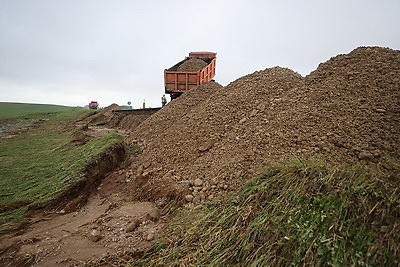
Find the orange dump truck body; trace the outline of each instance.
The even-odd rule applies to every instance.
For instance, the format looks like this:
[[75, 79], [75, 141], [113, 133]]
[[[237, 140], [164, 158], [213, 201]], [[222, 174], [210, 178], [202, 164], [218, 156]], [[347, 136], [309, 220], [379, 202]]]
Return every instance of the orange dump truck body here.
[[[212, 52], [190, 52], [188, 57], [168, 69], [165, 69], [164, 71], [165, 93], [170, 94], [172, 98], [181, 94], [184, 92], [196, 87], [202, 83], [211, 81], [215, 75], [216, 67], [216, 53]], [[192, 58], [198, 58], [206, 62], [208, 64], [204, 68], [196, 72], [187, 72], [177, 71], [180, 65], [181, 65], [186, 61]]]

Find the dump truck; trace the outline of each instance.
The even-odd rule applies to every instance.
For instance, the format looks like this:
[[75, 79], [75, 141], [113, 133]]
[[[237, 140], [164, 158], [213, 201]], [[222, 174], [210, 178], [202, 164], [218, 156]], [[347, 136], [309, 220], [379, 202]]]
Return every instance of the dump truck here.
[[99, 104], [98, 103], [97, 101], [91, 101], [89, 104], [89, 109], [98, 109]]
[[190, 52], [188, 57], [169, 68], [164, 70], [165, 93], [170, 95], [171, 100], [177, 98], [183, 93], [198, 86], [202, 83], [212, 81], [215, 75], [216, 67], [216, 53], [212, 52]]

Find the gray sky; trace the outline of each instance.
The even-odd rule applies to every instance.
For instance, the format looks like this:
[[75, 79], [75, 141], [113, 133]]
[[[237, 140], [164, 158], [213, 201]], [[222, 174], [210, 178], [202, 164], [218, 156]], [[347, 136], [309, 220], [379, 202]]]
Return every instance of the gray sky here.
[[164, 92], [163, 71], [186, 57], [190, 51], [208, 51], [217, 52], [217, 68], [216, 81], [225, 85], [244, 75], [273, 66], [287, 67], [305, 76], [317, 68], [319, 63], [327, 61], [330, 57], [349, 52], [359, 46], [382, 46], [400, 50], [400, 0], [337, 0], [333, 1], [313, 0], [204, 0], [200, 1], [180, 0], [36, 0], [0, 0], [0, 101], [57, 104], [75, 106], [82, 106], [95, 99], [104, 107], [114, 103], [122, 105], [131, 101], [134, 108], [139, 108], [145, 98], [147, 106], [154, 107], [161, 105], [161, 97]]

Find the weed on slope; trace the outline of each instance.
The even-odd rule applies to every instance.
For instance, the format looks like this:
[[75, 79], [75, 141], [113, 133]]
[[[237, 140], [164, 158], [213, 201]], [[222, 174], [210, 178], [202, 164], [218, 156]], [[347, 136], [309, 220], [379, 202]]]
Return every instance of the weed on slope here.
[[181, 210], [168, 227], [165, 240], [155, 243], [140, 262], [144, 265], [174, 265], [253, 266], [300, 265], [337, 266], [350, 265], [365, 266], [374, 265], [395, 266], [399, 264], [400, 229], [398, 224], [400, 212], [399, 173], [391, 174], [380, 170], [368, 171], [361, 167], [331, 169], [321, 163], [296, 160], [290, 164], [270, 167], [260, 176], [246, 184], [243, 189], [226, 200]]

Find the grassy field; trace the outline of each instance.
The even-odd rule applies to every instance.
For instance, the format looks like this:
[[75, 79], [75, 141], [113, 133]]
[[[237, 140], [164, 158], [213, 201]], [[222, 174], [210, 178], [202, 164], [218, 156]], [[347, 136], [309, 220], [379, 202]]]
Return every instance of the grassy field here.
[[0, 102], [0, 121], [2, 120], [20, 118], [28, 118], [36, 116], [43, 116], [43, 113], [50, 113], [67, 111], [71, 111], [74, 107], [69, 107], [56, 105], [36, 104], [15, 103], [7, 102]]
[[[110, 134], [97, 138], [86, 137], [74, 127], [73, 121], [80, 117], [93, 114], [81, 108], [67, 108], [62, 111], [56, 111], [53, 106], [46, 108], [43, 104], [39, 110], [37, 106], [30, 108], [24, 104], [24, 112], [9, 113], [9, 117], [17, 118], [21, 113], [28, 114], [32, 111], [47, 110], [43, 113], [36, 113], [39, 118], [41, 114], [50, 120], [37, 122], [30, 130], [12, 138], [0, 141], [0, 208], [3, 207], [3, 213], [0, 209], [0, 232], [15, 228], [23, 219], [29, 207], [33, 205], [41, 205], [51, 200], [58, 194], [82, 178], [82, 172], [85, 166], [104, 150], [122, 139], [118, 134]], [[53, 110], [49, 115], [48, 110]]]

